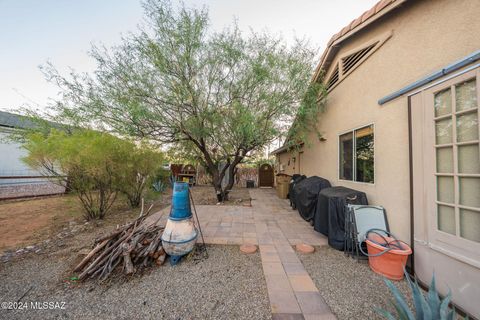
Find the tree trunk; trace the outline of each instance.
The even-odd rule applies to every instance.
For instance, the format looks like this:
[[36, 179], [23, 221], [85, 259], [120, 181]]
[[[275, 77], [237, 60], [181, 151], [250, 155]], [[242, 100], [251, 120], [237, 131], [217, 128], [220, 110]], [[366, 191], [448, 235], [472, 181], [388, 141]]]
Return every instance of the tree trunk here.
[[[238, 164], [242, 161], [243, 157], [236, 155], [232, 163], [228, 164], [227, 165], [226, 170], [222, 170], [223, 174], [220, 181], [220, 188], [221, 192], [220, 193], [222, 196], [222, 201], [228, 200], [228, 195], [231, 190], [232, 190], [233, 186], [235, 183], [235, 172]], [[224, 189], [223, 187], [222, 189], [222, 184], [221, 182], [225, 176], [226, 174], [228, 178], [228, 182]]]
[[222, 188], [222, 182], [225, 174], [221, 171], [216, 168], [216, 172], [212, 174], [212, 183], [217, 197], [217, 201], [220, 202], [224, 202], [226, 199], [227, 201], [226, 196], [223, 189]]
[[236, 168], [243, 158], [237, 155], [234, 160], [230, 165], [228, 169], [230, 179], [229, 180], [227, 185], [226, 186], [225, 190], [227, 193], [232, 189], [235, 182], [235, 178]]
[[[232, 163], [230, 159], [227, 159], [226, 165], [220, 171], [218, 168], [218, 164], [212, 158], [206, 148], [205, 143], [202, 138], [198, 141], [189, 136], [189, 139], [197, 146], [204, 156], [205, 163], [209, 170], [212, 175], [212, 183], [214, 187], [216, 194], [218, 202], [222, 202], [228, 199], [228, 193], [233, 186], [234, 181], [233, 177], [233, 173], [235, 168], [241, 161], [244, 157], [239, 155], [240, 150], [238, 150]], [[224, 176], [228, 169], [231, 178], [225, 188], [222, 188], [222, 183]]]
[[222, 188], [222, 182], [225, 176], [226, 168], [221, 169], [223, 170], [219, 170], [217, 166], [214, 164], [209, 164], [208, 166], [210, 173], [211, 171], [212, 179], [212, 183], [213, 187], [214, 187], [218, 202], [223, 202], [228, 199], [228, 192], [226, 192], [226, 190]]

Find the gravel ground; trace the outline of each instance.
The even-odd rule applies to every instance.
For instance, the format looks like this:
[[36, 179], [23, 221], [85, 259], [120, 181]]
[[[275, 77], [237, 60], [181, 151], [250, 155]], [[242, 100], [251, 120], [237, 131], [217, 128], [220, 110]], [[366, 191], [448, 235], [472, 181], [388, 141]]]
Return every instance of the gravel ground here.
[[[316, 284], [322, 295], [339, 320], [346, 319], [384, 319], [375, 310], [375, 308], [381, 308], [392, 312], [394, 309], [391, 303], [393, 298], [383, 280], [383, 277], [373, 272], [369, 267], [367, 261], [361, 261], [357, 263], [354, 259], [344, 256], [344, 253], [326, 246], [316, 247], [315, 253], [308, 255], [299, 255], [304, 266]], [[407, 282], [405, 280], [393, 282], [408, 299], [412, 299]]]
[[57, 253], [34, 256], [0, 265], [0, 301], [17, 301], [32, 285], [33, 287], [20, 301], [29, 303], [34, 302], [65, 302], [65, 310], [0, 310], [0, 319], [228, 319], [271, 319], [268, 297], [259, 254], [245, 255], [240, 253], [238, 246], [208, 246], [209, 259], [199, 259], [200, 255], [193, 255], [186, 258], [178, 265], [173, 267], [167, 262], [164, 266], [151, 269], [142, 275], [137, 275], [127, 280], [118, 276], [107, 283], [89, 281], [79, 284], [69, 282], [69, 271], [75, 262], [74, 254], [61, 256]]

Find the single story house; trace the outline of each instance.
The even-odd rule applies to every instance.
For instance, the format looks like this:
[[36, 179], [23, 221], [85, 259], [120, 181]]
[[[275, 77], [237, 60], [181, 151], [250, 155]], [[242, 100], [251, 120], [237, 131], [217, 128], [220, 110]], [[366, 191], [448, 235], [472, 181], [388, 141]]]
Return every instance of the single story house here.
[[314, 81], [323, 80], [328, 89], [326, 108], [319, 116], [317, 126], [324, 137], [320, 140], [313, 132], [301, 147], [289, 150], [286, 146], [275, 150], [277, 173], [315, 175], [328, 179], [334, 185], [346, 186], [366, 193], [370, 203], [385, 206], [392, 233], [412, 245], [414, 254], [410, 262], [413, 270], [422, 283], [428, 284], [434, 271], [439, 289], [443, 295], [451, 289], [455, 305], [478, 318], [480, 314], [480, 164], [479, 139], [480, 63], [480, 0], [382, 0], [331, 38], [316, 70]]
[[21, 159], [27, 155], [27, 150], [22, 148], [20, 143], [12, 141], [7, 137], [14, 131], [29, 129], [34, 127], [35, 123], [26, 117], [4, 111], [0, 111], [0, 200], [5, 199], [19, 198], [64, 193], [65, 187], [50, 182], [42, 173], [27, 166]]

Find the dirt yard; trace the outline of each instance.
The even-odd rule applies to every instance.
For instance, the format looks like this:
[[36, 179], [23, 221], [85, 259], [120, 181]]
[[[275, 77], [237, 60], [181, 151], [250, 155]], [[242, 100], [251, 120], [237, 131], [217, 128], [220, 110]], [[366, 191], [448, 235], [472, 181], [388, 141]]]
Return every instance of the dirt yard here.
[[[34, 199], [20, 200], [0, 202], [0, 254], [6, 250], [34, 244], [50, 238], [67, 228], [76, 225], [83, 225], [84, 223], [82, 207], [78, 199], [73, 195], [64, 195]], [[91, 222], [84, 228], [92, 231], [99, 230], [121, 224], [138, 214], [138, 210], [129, 208], [125, 199], [120, 196], [104, 220]], [[166, 203], [169, 195], [165, 197], [159, 196], [149, 201], [155, 203], [155, 209], [160, 209], [170, 202]]]
[[[19, 200], [0, 203], [0, 252], [5, 250], [40, 241], [53, 235], [71, 222], [82, 222], [82, 208], [77, 198], [72, 195], [65, 195], [61, 196], [57, 196], [25, 200]], [[128, 211], [128, 206], [121, 201], [117, 201], [112, 209], [111, 215], [107, 218], [106, 222], [118, 217], [122, 213]]]
[[[64, 195], [41, 198], [0, 202], [0, 255], [8, 250], [13, 250], [30, 245], [35, 245], [49, 239], [57, 239], [62, 232], [67, 233], [73, 229], [93, 239], [97, 235], [105, 232], [120, 224], [123, 224], [137, 215], [140, 209], [129, 209], [125, 198], [119, 197], [108, 215], [102, 221], [92, 221], [86, 224], [82, 216], [83, 214], [80, 202], [74, 195]], [[191, 189], [195, 204], [216, 204], [217, 200], [214, 190], [211, 186], [196, 186]], [[243, 188], [233, 189], [230, 195], [230, 199], [221, 205], [250, 205], [250, 197], [247, 189]], [[146, 202], [155, 204], [154, 211], [160, 210], [171, 203], [171, 188], [162, 195], [148, 194]], [[63, 243], [65, 239], [61, 239]]]

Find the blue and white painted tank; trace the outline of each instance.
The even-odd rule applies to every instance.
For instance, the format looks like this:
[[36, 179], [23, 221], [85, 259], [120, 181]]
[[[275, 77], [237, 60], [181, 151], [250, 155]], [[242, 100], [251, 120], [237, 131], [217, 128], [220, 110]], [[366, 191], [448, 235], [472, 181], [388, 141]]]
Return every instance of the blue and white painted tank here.
[[162, 245], [165, 251], [170, 257], [170, 261], [172, 265], [177, 264], [181, 257], [192, 251], [197, 240], [198, 232], [193, 222], [189, 194], [189, 187], [188, 183], [180, 182], [175, 182], [173, 190], [171, 211], [162, 236]]

